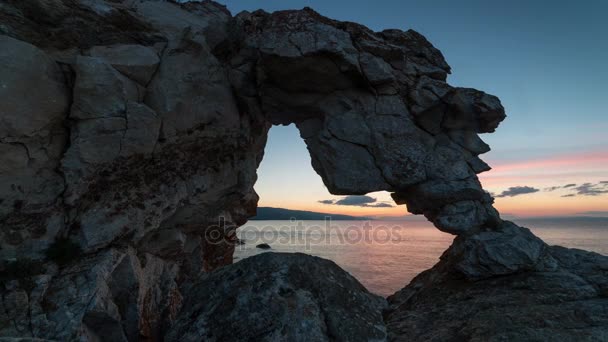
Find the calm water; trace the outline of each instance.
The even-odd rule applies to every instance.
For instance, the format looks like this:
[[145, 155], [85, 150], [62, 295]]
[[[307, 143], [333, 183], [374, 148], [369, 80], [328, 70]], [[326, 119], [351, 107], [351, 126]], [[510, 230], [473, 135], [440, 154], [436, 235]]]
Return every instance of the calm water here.
[[[434, 265], [442, 253], [452, 242], [453, 236], [439, 231], [426, 221], [333, 221], [329, 224], [323, 221], [250, 221], [238, 230], [238, 236], [246, 243], [237, 247], [235, 254], [235, 261], [266, 251], [255, 247], [261, 243], [268, 243], [274, 252], [301, 252], [332, 260], [355, 277], [372, 292], [385, 296], [389, 295], [405, 286], [413, 277]], [[608, 219], [554, 219], [514, 220], [518, 224], [528, 227], [549, 244], [588, 250], [608, 255]]]

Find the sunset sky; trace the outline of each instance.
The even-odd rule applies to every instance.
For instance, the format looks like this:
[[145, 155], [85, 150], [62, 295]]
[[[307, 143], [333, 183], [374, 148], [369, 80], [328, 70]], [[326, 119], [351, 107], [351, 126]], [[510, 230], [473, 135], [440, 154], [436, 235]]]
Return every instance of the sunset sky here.
[[[372, 7], [369, 1], [286, 0], [270, 1], [231, 0], [223, 1], [234, 15], [242, 10], [264, 9], [270, 11], [310, 6], [322, 14], [336, 19], [359, 22], [377, 31], [389, 28], [414, 29], [427, 37], [444, 55], [452, 68], [448, 81], [451, 85], [477, 88], [498, 96], [505, 107], [508, 116], [495, 133], [481, 136], [493, 149], [482, 157], [494, 170], [479, 175], [485, 189], [501, 197], [496, 198], [496, 206], [503, 214], [521, 216], [608, 215], [608, 85], [608, 25], [605, 19], [608, 8], [607, 1], [586, 1], [585, 6], [572, 2], [550, 1], [512, 1], [499, 3], [484, 1], [374, 1]], [[310, 166], [310, 157], [295, 127], [272, 127], [264, 159], [258, 173], [259, 179], [255, 187], [260, 196], [259, 205], [367, 216], [397, 216], [406, 214], [405, 206], [381, 208], [322, 204], [317, 201], [344, 197], [330, 195], [319, 177]], [[393, 204], [388, 193], [371, 193], [378, 203]]]

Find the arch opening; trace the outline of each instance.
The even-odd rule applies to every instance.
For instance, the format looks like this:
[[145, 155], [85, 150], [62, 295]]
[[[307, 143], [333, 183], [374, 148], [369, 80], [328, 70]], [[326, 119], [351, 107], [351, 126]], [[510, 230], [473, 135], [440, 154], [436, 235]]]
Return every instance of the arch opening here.
[[[350, 273], [372, 292], [384, 296], [392, 295], [420, 273], [436, 264], [441, 254], [452, 242], [454, 236], [438, 231], [425, 218], [407, 215], [404, 207], [395, 205], [389, 193], [384, 191], [369, 193], [365, 195], [332, 195], [312, 167], [309, 152], [295, 125], [277, 125], [270, 128], [263, 158], [257, 170], [258, 177], [254, 188], [259, 197], [257, 215], [236, 230], [239, 242], [235, 247], [234, 262], [266, 252], [296, 252], [308, 254], [331, 260]], [[270, 249], [256, 248], [263, 244], [269, 245]]]

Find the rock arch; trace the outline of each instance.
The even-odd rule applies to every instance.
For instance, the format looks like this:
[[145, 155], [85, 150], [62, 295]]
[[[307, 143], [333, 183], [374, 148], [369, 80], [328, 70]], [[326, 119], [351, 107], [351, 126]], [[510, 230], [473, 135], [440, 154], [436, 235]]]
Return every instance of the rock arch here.
[[310, 8], [299, 11], [283, 11], [270, 14], [261, 11], [239, 14], [233, 19], [237, 34], [231, 36], [232, 46], [219, 48], [219, 55], [237, 70], [229, 73], [238, 97], [248, 112], [260, 112], [272, 124], [295, 123], [310, 152], [313, 167], [331, 193], [339, 195], [363, 194], [380, 190], [390, 191], [396, 204], [405, 204], [411, 213], [425, 215], [438, 229], [461, 237], [445, 255], [467, 277], [477, 279], [535, 268], [544, 256], [545, 244], [529, 232], [509, 222], [503, 222], [493, 205], [493, 199], [481, 186], [476, 174], [491, 168], [478, 157], [491, 149], [479, 138], [478, 133], [492, 133], [506, 116], [498, 98], [475, 89], [451, 87], [446, 81], [450, 68], [439, 51], [415, 31], [386, 30], [382, 32], [374, 32], [358, 24], [335, 21], [321, 16]]
[[[296, 123], [311, 155], [313, 166], [331, 193], [344, 195], [361, 194], [382, 190], [391, 191], [398, 204], [407, 203], [410, 211], [416, 214], [424, 214], [440, 229], [455, 234], [471, 231], [483, 225], [497, 223], [498, 215], [491, 206], [492, 198], [482, 190], [476, 174], [490, 169], [478, 156], [490, 149], [476, 134], [492, 132], [506, 116], [498, 98], [473, 89], [453, 88], [445, 82], [449, 69], [440, 52], [415, 31], [404, 32], [391, 30], [375, 33], [362, 26], [323, 19], [311, 9], [288, 11], [271, 14], [243, 14], [236, 17], [237, 25], [245, 27], [239, 31], [260, 30], [244, 39], [245, 57], [240, 49], [231, 60], [245, 61], [239, 68], [249, 68], [255, 77], [242, 86], [255, 89], [260, 109], [272, 124]], [[421, 52], [422, 58], [411, 51]], [[264, 49], [265, 45], [272, 46], [271, 50]]]
[[[488, 193], [484, 192], [475, 174], [490, 169], [478, 156], [490, 149], [476, 134], [493, 132], [506, 115], [497, 98], [476, 90], [450, 87], [445, 81], [450, 69], [440, 52], [417, 32], [393, 30], [374, 32], [360, 25], [328, 19], [311, 10], [242, 13], [234, 17], [223, 7], [213, 2], [178, 4], [161, 1], [66, 2], [55, 0], [35, 2], [40, 12], [18, 2], [9, 4], [16, 16], [0, 11], [7, 20], [0, 41], [1, 76], [0, 165], [0, 256], [4, 266], [22, 262], [39, 267], [8, 291], [17, 324], [2, 329], [25, 329], [31, 335], [63, 340], [85, 331], [93, 336], [122, 325], [126, 339], [136, 335], [157, 338], [162, 325], [174, 316], [181, 303], [180, 285], [196, 277], [201, 271], [232, 263], [231, 230], [256, 213], [257, 197], [253, 189], [269, 126], [295, 122], [310, 151], [314, 167], [333, 194], [360, 194], [382, 190], [391, 191], [396, 202], [416, 214], [423, 214], [442, 230], [459, 236], [440, 265], [472, 280], [553, 266], [544, 243], [525, 229], [501, 220]], [[99, 36], [63, 17], [66, 12], [109, 31]], [[211, 231], [221, 232], [224, 243], [211, 245], [204, 235]], [[47, 252], [55, 245], [74, 252], [60, 258]], [[219, 215], [225, 219], [226, 226], [217, 224]], [[131, 288], [131, 296], [119, 290]], [[48, 18], [35, 17], [48, 12]]]

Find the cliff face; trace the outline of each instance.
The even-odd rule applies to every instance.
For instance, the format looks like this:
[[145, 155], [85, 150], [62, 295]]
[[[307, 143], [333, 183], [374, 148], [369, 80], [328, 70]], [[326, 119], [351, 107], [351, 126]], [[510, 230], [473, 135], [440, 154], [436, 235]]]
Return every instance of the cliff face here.
[[62, 340], [75, 339], [94, 340], [114, 330], [113, 340], [162, 339], [192, 294], [186, 293], [204, 272], [232, 263], [234, 230], [254, 214], [258, 198], [253, 188], [270, 125], [295, 123], [310, 152], [313, 167], [333, 194], [361, 194], [382, 190], [391, 191], [397, 204], [406, 204], [410, 213], [423, 214], [440, 229], [458, 236], [438, 270], [472, 281], [528, 271], [551, 271], [560, 267], [545, 244], [527, 230], [501, 220], [490, 195], [482, 189], [476, 174], [490, 169], [478, 156], [490, 149], [476, 134], [493, 132], [506, 115], [498, 99], [479, 90], [452, 87], [445, 82], [450, 69], [440, 52], [417, 32], [393, 30], [374, 32], [360, 25], [328, 19], [311, 10], [241, 13], [233, 17], [225, 8], [211, 1], [181, 4], [162, 1], [108, 0], [11, 0], [0, 3], [0, 257], [3, 267], [0, 336], [33, 336]]
[[212, 3], [194, 5], [188, 10], [163, 2], [136, 3], [92, 1], [13, 1], [0, 4], [3, 35], [0, 39], [0, 96], [2, 104], [0, 118], [0, 186], [0, 255], [3, 261], [3, 301], [0, 316], [2, 336], [41, 336], [59, 340], [107, 336], [107, 331], [116, 331], [115, 340], [161, 339], [161, 332], [177, 313], [183, 300], [179, 287], [204, 272], [232, 262], [234, 229], [254, 215], [258, 197], [253, 189], [269, 125], [261, 113], [243, 112], [229, 80], [227, 67], [212, 52], [213, 37], [222, 42], [231, 18], [224, 8]]

